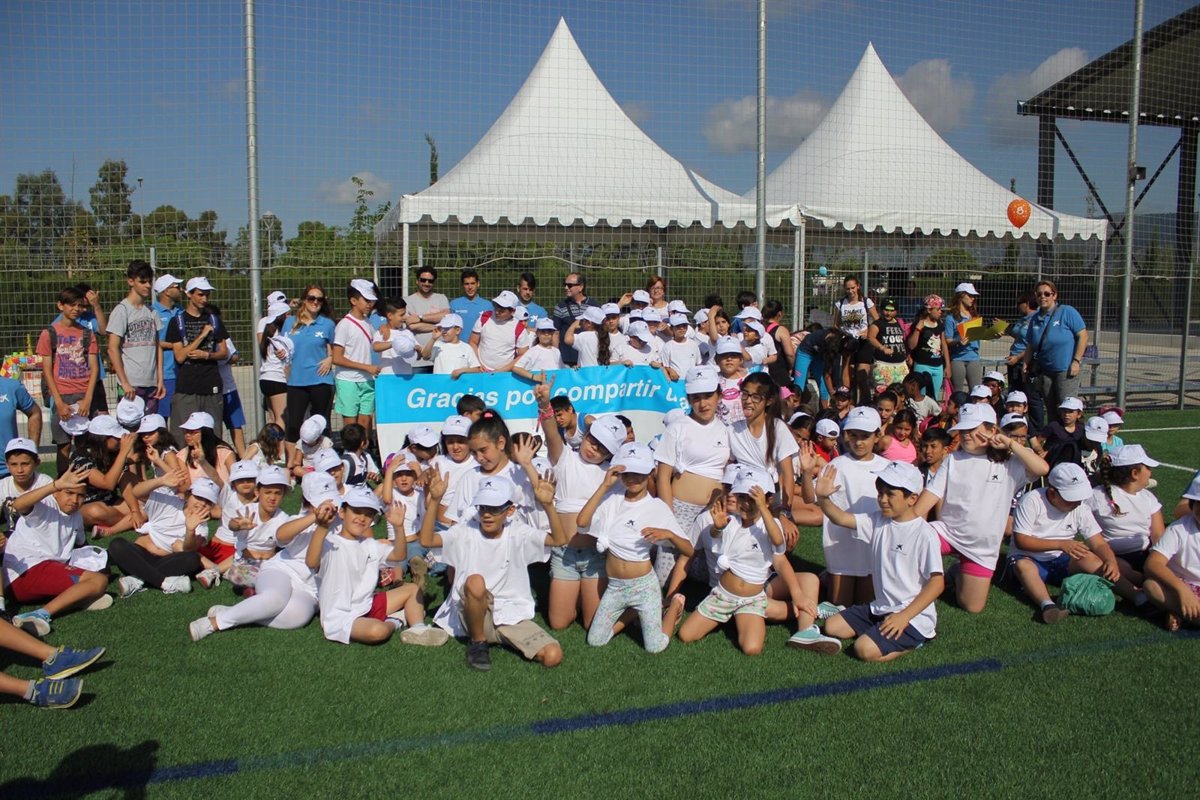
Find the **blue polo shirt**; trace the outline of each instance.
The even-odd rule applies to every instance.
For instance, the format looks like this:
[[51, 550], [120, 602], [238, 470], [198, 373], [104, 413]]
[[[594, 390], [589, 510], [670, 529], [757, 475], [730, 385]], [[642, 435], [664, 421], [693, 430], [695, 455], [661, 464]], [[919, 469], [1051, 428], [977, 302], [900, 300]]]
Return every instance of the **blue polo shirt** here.
[[525, 309], [529, 316], [528, 326], [532, 328], [537, 319], [545, 318], [549, 316], [545, 309], [537, 303], [532, 302], [520, 305]]
[[[1085, 323], [1078, 311], [1069, 305], [1058, 305], [1050, 314], [1043, 315], [1040, 311], [1031, 315], [1025, 337], [1025, 341], [1028, 348], [1037, 350], [1035, 357], [1042, 370], [1049, 373], [1065, 372], [1069, 369], [1073, 358], [1077, 334], [1085, 329]], [[1038, 350], [1038, 345], [1048, 324], [1044, 341]]]
[[[33, 410], [35, 402], [22, 383], [14, 379], [0, 377], [0, 441], [7, 443], [18, 436], [16, 412], [19, 410], [27, 414]], [[4, 461], [0, 459], [0, 478], [9, 476], [9, 471]]]
[[492, 302], [479, 295], [473, 300], [469, 300], [464, 296], [457, 297], [450, 301], [450, 311], [460, 316], [463, 320], [461, 339], [465, 341], [469, 338], [478, 318], [483, 312], [492, 310]]
[[[949, 344], [949, 351], [952, 360], [967, 362], [980, 360], [980, 341], [975, 341], [964, 344]], [[947, 314], [944, 323], [945, 336], [949, 339], [958, 337], [957, 327], [963, 320], [951, 314]]]
[[285, 321], [281, 332], [290, 338], [294, 346], [294, 353], [288, 380], [288, 386], [307, 386], [334, 383], [334, 373], [332, 369], [325, 375], [318, 375], [317, 370], [320, 361], [328, 356], [328, 347], [333, 344], [335, 328], [335, 323], [328, 317], [320, 316], [313, 323], [299, 327], [295, 326], [296, 318], [289, 316]]
[[[168, 308], [155, 300], [152, 305], [154, 311], [159, 317], [162, 323], [159, 333], [159, 341], [164, 341], [169, 327], [174, 319], [182, 310], [178, 307]], [[160, 356], [163, 366], [163, 382], [175, 380], [176, 375], [176, 361], [173, 354], [163, 350]]]

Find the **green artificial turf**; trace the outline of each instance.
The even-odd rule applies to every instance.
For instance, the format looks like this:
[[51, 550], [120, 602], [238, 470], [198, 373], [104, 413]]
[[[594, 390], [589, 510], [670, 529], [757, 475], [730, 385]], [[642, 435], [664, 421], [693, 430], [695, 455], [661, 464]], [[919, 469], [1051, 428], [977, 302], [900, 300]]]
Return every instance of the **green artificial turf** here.
[[[939, 601], [939, 638], [912, 655], [886, 665], [862, 665], [846, 655], [824, 658], [784, 647], [789, 630], [772, 626], [763, 656], [748, 659], [722, 634], [651, 657], [628, 635], [592, 649], [578, 626], [557, 634], [566, 654], [562, 667], [548, 671], [494, 647], [492, 672], [480, 675], [465, 668], [461, 644], [440, 648], [341, 646], [324, 641], [316, 621], [298, 632], [243, 628], [191, 643], [186, 625], [214, 604], [236, 601], [227, 585], [182, 596], [145, 591], [100, 613], [77, 613], [56, 621], [50, 642], [77, 645], [104, 644], [110, 654], [85, 674], [85, 700], [73, 711], [47, 711], [0, 700], [0, 798], [47, 795], [138, 796], [142, 783], [147, 797], [452, 796], [476, 791], [502, 797], [591, 796], [607, 791], [625, 796], [694, 797], [835, 795], [1128, 796], [1190, 796], [1200, 772], [1187, 744], [1200, 736], [1191, 666], [1200, 654], [1200, 638], [1167, 634], [1157, 622], [1130, 615], [1123, 604], [1108, 618], [1071, 618], [1052, 628], [1036, 623], [1030, 606], [1009, 590], [996, 586], [984, 615], [972, 616]], [[1164, 463], [1195, 467], [1200, 430], [1137, 432], [1140, 428], [1200, 426], [1200, 412], [1131, 413], [1125, 441], [1139, 442]], [[1156, 492], [1169, 512], [1191, 475], [1185, 471], [1161, 467]], [[667, 707], [659, 718], [599, 726], [596, 715]], [[796, 553], [802, 561], [820, 563], [820, 535], [806, 528]], [[540, 734], [530, 725], [583, 718], [592, 728]], [[743, 707], [747, 695], [806, 688], [812, 693]], [[6, 672], [34, 677], [35, 667], [0, 655]], [[734, 697], [730, 704], [700, 708], [687, 703]], [[873, 687], [876, 677], [897, 683]]]

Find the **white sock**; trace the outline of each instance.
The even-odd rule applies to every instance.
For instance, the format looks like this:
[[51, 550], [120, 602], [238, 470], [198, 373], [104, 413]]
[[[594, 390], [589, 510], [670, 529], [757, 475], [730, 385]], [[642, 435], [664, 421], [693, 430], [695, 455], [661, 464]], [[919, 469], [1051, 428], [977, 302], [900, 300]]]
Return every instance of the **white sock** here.
[[34, 688], [35, 682], [31, 680], [27, 682], [27, 687], [23, 696], [24, 699], [29, 702], [32, 702], [34, 698]]
[[1050, 606], [1055, 605], [1054, 599], [1048, 599], [1041, 602], [1040, 607], [1042, 610]]
[[393, 616], [389, 616], [384, 620], [397, 631], [401, 630], [405, 627], [406, 623], [405, 619], [403, 617]]

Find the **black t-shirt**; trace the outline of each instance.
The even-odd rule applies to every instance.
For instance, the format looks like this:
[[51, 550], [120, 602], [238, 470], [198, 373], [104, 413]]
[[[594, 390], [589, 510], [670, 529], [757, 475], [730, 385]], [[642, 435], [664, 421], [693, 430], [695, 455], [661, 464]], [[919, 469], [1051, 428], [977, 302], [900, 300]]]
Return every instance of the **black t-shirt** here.
[[892, 349], [893, 353], [891, 356], [884, 355], [882, 351], [877, 351], [875, 360], [887, 363], [903, 363], [906, 359], [906, 350], [904, 329], [898, 320], [888, 323], [884, 318], [872, 323], [877, 329], [876, 338], [884, 346]]
[[[217, 361], [189, 359], [182, 362], [176, 362], [176, 393], [192, 395], [222, 395], [223, 384]], [[213, 325], [213, 330], [198, 347], [212, 354], [228, 336], [221, 319], [206, 313], [199, 317], [191, 316], [186, 309], [170, 322], [165, 337], [166, 342], [188, 344], [198, 336], [205, 325]]]
[[944, 366], [945, 362], [942, 351], [942, 326], [919, 327], [919, 335], [916, 348], [912, 352], [914, 363], [935, 367]]

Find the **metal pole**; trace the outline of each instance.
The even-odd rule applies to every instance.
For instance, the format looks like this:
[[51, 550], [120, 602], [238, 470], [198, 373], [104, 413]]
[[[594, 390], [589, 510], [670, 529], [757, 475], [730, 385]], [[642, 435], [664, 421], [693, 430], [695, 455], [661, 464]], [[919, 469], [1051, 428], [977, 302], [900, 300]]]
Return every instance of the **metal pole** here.
[[765, 303], [766, 283], [766, 200], [765, 137], [766, 115], [766, 71], [767, 19], [766, 0], [758, 0], [758, 45], [757, 116], [757, 148], [756, 195], [756, 292], [760, 303]]
[[149, 249], [149, 262], [151, 266], [152, 270], [157, 270], [156, 247], [152, 246]]
[[410, 236], [410, 229], [408, 223], [404, 223], [402, 227], [402, 295], [407, 298], [410, 293], [409, 288], [409, 258]]
[[377, 287], [380, 286], [380, 274], [379, 251], [379, 243], [377, 238], [374, 245], [373, 262], [373, 280]]
[[656, 246], [656, 275], [663, 278], [664, 274], [663, 249], [662, 246]]
[[863, 268], [860, 294], [865, 304], [868, 293], [869, 279], [869, 249], [864, 249], [863, 254]]
[[803, 245], [803, 227], [802, 225], [794, 231], [793, 277], [792, 284], [792, 331], [800, 329], [803, 316], [801, 307], [802, 301], [802, 260], [801, 253]]
[[1102, 321], [1106, 267], [1106, 239], [1102, 239], [1100, 243], [1100, 251], [1099, 270], [1096, 293], [1096, 316], [1093, 342], [1096, 349], [1097, 358], [1100, 358], [1100, 347], [1102, 328]]
[[1118, 386], [1117, 404], [1123, 408], [1126, 404], [1127, 366], [1127, 353], [1129, 338], [1129, 321], [1131, 301], [1133, 260], [1135, 193], [1137, 177], [1137, 153], [1140, 104], [1140, 86], [1142, 74], [1142, 33], [1144, 13], [1144, 0], [1135, 0], [1132, 83], [1130, 95], [1129, 124], [1129, 138], [1126, 185], [1126, 209], [1123, 234], [1125, 249], [1123, 284], [1122, 289], [1117, 382]]
[[[248, 197], [248, 226], [250, 255], [250, 318], [252, 326], [256, 326], [261, 312], [261, 296], [262, 292], [259, 244], [259, 197], [257, 151], [257, 131], [255, 49], [255, 21], [254, 0], [245, 0], [246, 116]], [[258, 415], [262, 406], [259, 384], [257, 378], [261, 368], [261, 352], [255, 345], [252, 349], [254, 374], [251, 383], [251, 394], [250, 411], [257, 425], [250, 430], [257, 430]]]
[[1189, 337], [1191, 326], [1192, 300], [1194, 286], [1196, 254], [1195, 236], [1193, 236], [1192, 256], [1189, 260], [1187, 280], [1185, 285], [1186, 293], [1184, 305], [1183, 327], [1180, 352], [1178, 396], [1177, 408], [1182, 411], [1185, 407], [1186, 393], [1186, 369], [1188, 358]]

